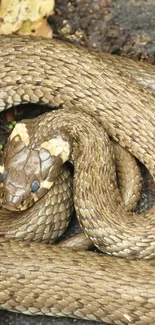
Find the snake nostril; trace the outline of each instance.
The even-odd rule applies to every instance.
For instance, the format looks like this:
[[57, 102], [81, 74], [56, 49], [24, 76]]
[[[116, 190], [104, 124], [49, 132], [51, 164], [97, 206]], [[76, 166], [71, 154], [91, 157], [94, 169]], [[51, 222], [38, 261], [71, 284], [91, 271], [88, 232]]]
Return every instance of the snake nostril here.
[[21, 205], [24, 206], [24, 199], [21, 200]]

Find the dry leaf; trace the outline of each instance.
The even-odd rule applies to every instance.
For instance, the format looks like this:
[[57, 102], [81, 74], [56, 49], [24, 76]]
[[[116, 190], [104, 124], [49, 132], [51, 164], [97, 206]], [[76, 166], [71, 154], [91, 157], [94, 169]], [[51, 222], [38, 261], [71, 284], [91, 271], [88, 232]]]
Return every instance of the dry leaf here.
[[20, 34], [30, 34], [39, 36], [50, 37], [52, 36], [52, 32], [46, 21], [45, 16], [53, 14], [54, 4], [54, 0], [21, 0], [23, 1], [17, 0], [1, 0], [0, 5], [0, 34], [4, 35], [19, 31]]

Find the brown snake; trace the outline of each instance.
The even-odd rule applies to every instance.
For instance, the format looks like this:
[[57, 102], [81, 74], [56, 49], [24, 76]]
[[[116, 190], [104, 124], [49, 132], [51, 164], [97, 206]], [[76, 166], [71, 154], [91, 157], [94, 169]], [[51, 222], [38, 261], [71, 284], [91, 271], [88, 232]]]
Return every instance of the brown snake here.
[[[74, 317], [93, 320], [103, 321], [113, 324], [155, 324], [155, 264], [154, 260], [155, 250], [154, 207], [145, 214], [137, 215], [127, 211], [122, 203], [115, 183], [113, 161], [113, 153], [110, 148], [108, 135], [129, 151], [147, 167], [154, 178], [155, 174], [155, 148], [154, 144], [155, 130], [155, 106], [153, 93], [155, 89], [155, 67], [106, 54], [92, 52], [53, 40], [16, 38], [2, 38], [0, 45], [0, 69], [1, 73], [0, 88], [0, 110], [2, 111], [14, 105], [29, 102], [47, 104], [55, 108], [59, 107], [64, 109], [50, 114], [43, 120], [39, 117], [38, 128], [42, 135], [48, 133], [48, 140], [62, 130], [64, 142], [69, 133], [76, 143], [75, 149], [79, 151], [77, 156], [74, 149], [71, 157], [75, 160], [74, 201], [77, 214], [87, 234], [95, 244], [103, 251], [116, 256], [114, 257], [92, 252], [75, 252], [69, 249], [35, 243], [27, 243], [6, 238], [0, 238], [0, 302], [1, 308], [24, 313]], [[50, 119], [54, 121], [52, 134], [47, 132]], [[92, 157], [90, 160], [89, 146], [83, 147], [86, 142], [91, 143]], [[84, 158], [89, 164], [83, 164], [84, 169], [80, 172], [81, 164]], [[103, 155], [101, 160], [102, 166], [98, 162], [98, 155]], [[32, 129], [32, 123], [28, 121], [28, 128]], [[124, 259], [117, 256], [123, 256], [129, 257]], [[80, 176], [77, 181], [76, 174]]]

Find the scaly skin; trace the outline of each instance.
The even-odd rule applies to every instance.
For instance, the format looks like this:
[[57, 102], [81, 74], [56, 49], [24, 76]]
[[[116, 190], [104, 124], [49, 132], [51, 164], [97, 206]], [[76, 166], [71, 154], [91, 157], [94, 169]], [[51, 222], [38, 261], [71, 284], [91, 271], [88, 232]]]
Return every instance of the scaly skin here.
[[[154, 178], [155, 172], [155, 148], [154, 144], [155, 126], [155, 108], [153, 91], [155, 87], [155, 70], [153, 66], [136, 63], [124, 58], [111, 57], [111, 55], [94, 53], [57, 41], [37, 40], [26, 38], [2, 38], [0, 49], [0, 67], [2, 74], [0, 84], [0, 105], [1, 111], [13, 105], [17, 105], [24, 102], [46, 103], [56, 107], [74, 109], [75, 115], [87, 113], [89, 123], [87, 133], [96, 127], [98, 143], [100, 143], [98, 121], [102, 125], [107, 133], [122, 146], [144, 163]], [[1, 238], [0, 243], [0, 303], [2, 308], [32, 314], [62, 315], [73, 317], [106, 321], [112, 324], [155, 324], [155, 282], [154, 261], [138, 260], [134, 261], [87, 252], [75, 252], [57, 247], [49, 247], [33, 243], [29, 244]], [[97, 201], [101, 189], [91, 188], [90, 195], [84, 189], [84, 176], [79, 181], [75, 178], [74, 185], [76, 192], [74, 199], [77, 212], [86, 232], [100, 249], [121, 256], [153, 257], [155, 248], [154, 235], [154, 208], [148, 213], [139, 218], [126, 211], [121, 203], [114, 179], [106, 179], [113, 187], [109, 195], [113, 205], [109, 201], [103, 215], [111, 215], [112, 228], [111, 233], [107, 222], [107, 229], [101, 230], [101, 223], [102, 203]], [[100, 171], [100, 167], [97, 163], [94, 150], [94, 162], [97, 168], [89, 168], [93, 172], [92, 179]], [[99, 215], [99, 221], [94, 218], [92, 222], [87, 219], [92, 213], [93, 208]], [[118, 218], [114, 225], [113, 217], [116, 211]], [[111, 159], [108, 170], [113, 170]], [[87, 200], [82, 199], [85, 192]], [[100, 144], [100, 153], [104, 150]], [[92, 210], [88, 208], [90, 201]], [[90, 116], [99, 121], [91, 120]], [[96, 196], [91, 196], [96, 190]], [[127, 221], [124, 216], [130, 216]], [[79, 184], [81, 191], [77, 190]], [[110, 142], [106, 142], [107, 148]], [[108, 240], [110, 245], [108, 249]], [[107, 163], [109, 158], [108, 152]]]

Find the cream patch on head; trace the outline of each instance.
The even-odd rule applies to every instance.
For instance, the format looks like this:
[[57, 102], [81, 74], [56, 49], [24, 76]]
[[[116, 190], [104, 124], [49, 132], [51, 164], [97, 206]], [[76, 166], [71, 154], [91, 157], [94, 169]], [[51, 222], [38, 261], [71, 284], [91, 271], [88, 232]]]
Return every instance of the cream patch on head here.
[[43, 188], [50, 189], [53, 184], [53, 182], [50, 182], [46, 180], [45, 180], [41, 182], [40, 183], [40, 187]]
[[3, 174], [4, 172], [4, 165], [0, 165], [0, 173]]
[[43, 148], [49, 151], [51, 155], [52, 156], [56, 156], [60, 155], [61, 158], [63, 162], [66, 162], [68, 160], [70, 153], [70, 147], [69, 142], [68, 142], [60, 137], [62, 136], [57, 136], [57, 137], [52, 139], [48, 141], [43, 142], [41, 146]]
[[29, 136], [28, 131], [25, 124], [23, 123], [17, 123], [10, 136], [10, 140], [11, 140], [17, 136], [21, 136], [20, 137], [23, 143], [27, 146], [29, 145], [30, 140]]

